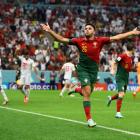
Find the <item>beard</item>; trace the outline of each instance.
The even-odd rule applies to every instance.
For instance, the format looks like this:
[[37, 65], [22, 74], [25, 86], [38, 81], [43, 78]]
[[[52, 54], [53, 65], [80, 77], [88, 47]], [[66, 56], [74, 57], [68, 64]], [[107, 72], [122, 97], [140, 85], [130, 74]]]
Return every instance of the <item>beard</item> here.
[[87, 38], [91, 38], [92, 36], [92, 34], [89, 34], [84, 36]]

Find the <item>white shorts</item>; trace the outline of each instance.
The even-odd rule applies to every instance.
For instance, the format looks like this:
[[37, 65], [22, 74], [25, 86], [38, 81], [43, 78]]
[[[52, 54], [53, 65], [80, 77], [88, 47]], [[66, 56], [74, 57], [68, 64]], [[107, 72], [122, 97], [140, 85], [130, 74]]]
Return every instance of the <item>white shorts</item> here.
[[31, 80], [31, 76], [29, 75], [21, 75], [20, 78], [20, 84], [23, 85], [30, 85]]
[[63, 82], [63, 84], [70, 84], [71, 82], [71, 80], [69, 79], [65, 79]]

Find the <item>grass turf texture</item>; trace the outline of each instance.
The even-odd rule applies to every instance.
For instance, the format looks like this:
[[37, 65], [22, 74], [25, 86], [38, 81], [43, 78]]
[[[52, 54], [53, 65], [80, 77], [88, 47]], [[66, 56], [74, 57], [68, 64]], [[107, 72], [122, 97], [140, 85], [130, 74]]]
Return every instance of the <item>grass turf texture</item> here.
[[[102, 128], [103, 125], [110, 128], [114, 128], [131, 132], [134, 132], [140, 135], [140, 120], [139, 122], [140, 110], [139, 108], [140, 104], [140, 95], [137, 95], [136, 99], [134, 100], [131, 93], [127, 93], [124, 100], [122, 108], [122, 113], [125, 117], [122, 119], [117, 119], [114, 117], [116, 112], [115, 113], [116, 107], [116, 101], [112, 102], [110, 107], [107, 107], [106, 102], [107, 104], [107, 96], [115, 94], [112, 92], [94, 92], [91, 97], [92, 103], [92, 115], [96, 122], [97, 122], [97, 126], [93, 128], [88, 128], [87, 125], [68, 121], [67, 121], [62, 118], [67, 119], [75, 120], [86, 123], [82, 102], [82, 97], [76, 93], [76, 97], [70, 97], [66, 95], [62, 98], [59, 97], [59, 91], [31, 91], [30, 100], [28, 104], [23, 104], [23, 96], [20, 91], [8, 90], [6, 92], [10, 100], [9, 104], [4, 107], [17, 109], [25, 111], [33, 112], [42, 114], [47, 116], [31, 114], [25, 112], [21, 112], [12, 110], [8, 110], [0, 107], [0, 115], [1, 119], [0, 124], [0, 140], [44, 140], [92, 140], [90, 139], [99, 140], [139, 140], [140, 136], [128, 134], [121, 132], [114, 131]], [[51, 118], [46, 115], [50, 115], [53, 117], [59, 117], [63, 119], [62, 120], [55, 118]], [[1, 103], [3, 98], [0, 98]]]

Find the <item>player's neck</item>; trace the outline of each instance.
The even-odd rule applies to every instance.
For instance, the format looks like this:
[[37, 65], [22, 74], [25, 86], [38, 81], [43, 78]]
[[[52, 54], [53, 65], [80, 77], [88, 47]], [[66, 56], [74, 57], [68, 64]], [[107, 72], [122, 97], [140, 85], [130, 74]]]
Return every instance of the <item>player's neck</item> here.
[[126, 54], [130, 57], [132, 57], [132, 52], [128, 51], [126, 51]]
[[86, 39], [89, 40], [93, 40], [94, 38], [94, 36], [86, 36]]

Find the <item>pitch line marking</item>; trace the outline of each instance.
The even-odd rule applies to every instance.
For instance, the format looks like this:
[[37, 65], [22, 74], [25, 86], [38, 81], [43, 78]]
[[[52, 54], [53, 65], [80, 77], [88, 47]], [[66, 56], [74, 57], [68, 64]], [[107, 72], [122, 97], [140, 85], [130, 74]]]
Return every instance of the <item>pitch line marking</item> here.
[[[93, 101], [97, 101], [104, 102], [108, 99], [104, 100], [97, 98], [92, 98]], [[76, 97], [78, 96], [73, 97], [65, 96], [65, 98], [80, 99], [83, 99], [80, 97]], [[133, 101], [132, 99], [132, 102], [124, 101], [122, 102], [126, 103], [130, 103], [130, 105]], [[139, 102], [133, 102], [136, 104], [140, 104]]]
[[[49, 115], [39, 113], [27, 111], [22, 110], [18, 109], [12, 108], [1, 106], [0, 107], [0, 108], [8, 110], [17, 111], [15, 112], [20, 112], [24, 113], [29, 114], [40, 116], [49, 118], [61, 120], [69, 122], [71, 122], [79, 124], [87, 125], [87, 123], [83, 122], [70, 119], [63, 118]], [[120, 129], [119, 129], [108, 127], [102, 125], [98, 125], [95, 127], [97, 127], [113, 131], [115, 131], [127, 134], [136, 136], [140, 136], [140, 133], [137, 133], [133, 132]]]

